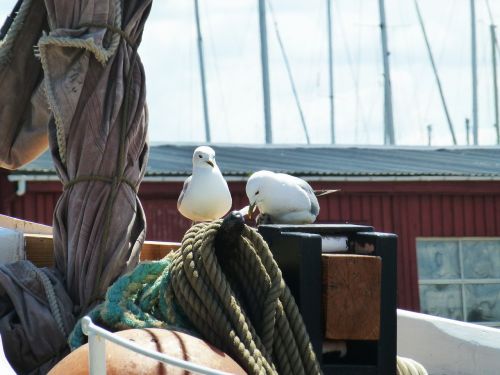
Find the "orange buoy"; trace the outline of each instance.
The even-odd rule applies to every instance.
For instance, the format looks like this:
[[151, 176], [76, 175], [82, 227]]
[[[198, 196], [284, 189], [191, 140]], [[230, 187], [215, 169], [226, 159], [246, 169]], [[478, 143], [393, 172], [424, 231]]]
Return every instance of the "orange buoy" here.
[[[200, 339], [179, 331], [151, 328], [149, 329], [133, 329], [121, 331], [114, 334], [131, 341], [145, 349], [156, 351], [214, 369], [234, 374], [247, 374], [231, 357]], [[183, 375], [190, 373], [180, 368], [165, 364], [110, 342], [106, 340], [106, 367], [108, 375], [151, 375], [155, 374], [170, 375]], [[50, 371], [48, 375], [85, 375], [89, 374], [88, 361], [88, 344], [84, 344], [64, 358]]]

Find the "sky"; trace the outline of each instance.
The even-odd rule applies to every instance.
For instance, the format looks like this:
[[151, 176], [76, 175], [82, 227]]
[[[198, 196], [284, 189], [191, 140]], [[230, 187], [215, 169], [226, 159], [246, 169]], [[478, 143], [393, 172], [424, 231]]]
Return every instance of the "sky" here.
[[[201, 27], [204, 41], [209, 115], [213, 143], [261, 144], [265, 141], [257, 0], [200, 0]], [[273, 142], [280, 144], [304, 144], [306, 140], [275, 31], [277, 25], [288, 57], [312, 144], [330, 144], [331, 135], [329, 119], [326, 0], [268, 0], [267, 15]], [[156, 0], [153, 5], [139, 51], [147, 76], [147, 95], [150, 117], [149, 129], [151, 141], [155, 143], [203, 143], [205, 139], [193, 0]], [[378, 0], [333, 0], [332, 18], [333, 26], [335, 133], [337, 144], [383, 145], [383, 71]], [[390, 58], [395, 135], [397, 145], [428, 145], [428, 125], [432, 126], [431, 144], [435, 146], [452, 146], [452, 141], [416, 14], [414, 0], [385, 0]], [[459, 145], [466, 145], [465, 119], [472, 117], [471, 33], [470, 0], [418, 0]], [[491, 145], [495, 143], [493, 88], [490, 30], [491, 21], [500, 24], [500, 0], [476, 0], [479, 122], [479, 145]], [[15, 0], [1, 0], [0, 17], [4, 20]]]

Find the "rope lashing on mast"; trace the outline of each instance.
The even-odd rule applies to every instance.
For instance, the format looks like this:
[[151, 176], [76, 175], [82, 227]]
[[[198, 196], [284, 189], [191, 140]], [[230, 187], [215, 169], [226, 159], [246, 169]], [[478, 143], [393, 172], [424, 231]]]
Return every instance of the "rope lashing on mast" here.
[[[94, 309], [89, 315], [97, 323], [116, 330], [151, 327], [193, 329], [204, 339], [230, 355], [250, 374], [319, 374], [321, 371], [297, 306], [266, 243], [256, 231], [245, 225], [234, 243], [226, 243], [222, 246], [217, 246], [217, 235], [221, 227], [222, 219], [209, 223], [197, 224], [188, 230], [183, 238], [181, 248], [160, 261], [141, 263], [133, 272], [122, 277], [108, 289], [105, 302]], [[74, 349], [85, 341], [79, 322], [70, 337], [70, 344]]]

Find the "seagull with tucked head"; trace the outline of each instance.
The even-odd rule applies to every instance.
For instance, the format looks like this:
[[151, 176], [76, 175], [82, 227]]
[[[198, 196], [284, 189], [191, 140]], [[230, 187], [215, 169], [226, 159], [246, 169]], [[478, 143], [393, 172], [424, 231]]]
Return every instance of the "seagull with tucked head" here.
[[228, 212], [232, 204], [232, 198], [227, 184], [215, 160], [215, 152], [210, 146], [200, 146], [194, 150], [192, 161], [193, 164], [192, 175], [185, 180], [184, 185], [177, 202], [177, 208], [182, 215], [194, 222], [199, 221], [212, 221], [220, 218]]
[[257, 220], [257, 224], [264, 224], [268, 223], [279, 224], [309, 224], [314, 222], [319, 213], [320, 209], [319, 203], [317, 197], [338, 191], [339, 190], [326, 190], [315, 192], [307, 182], [299, 178], [283, 173], [275, 173], [270, 171], [262, 170], [251, 175], [246, 184], [246, 193], [250, 203], [248, 214], [251, 217], [256, 206], [259, 210], [260, 214]]

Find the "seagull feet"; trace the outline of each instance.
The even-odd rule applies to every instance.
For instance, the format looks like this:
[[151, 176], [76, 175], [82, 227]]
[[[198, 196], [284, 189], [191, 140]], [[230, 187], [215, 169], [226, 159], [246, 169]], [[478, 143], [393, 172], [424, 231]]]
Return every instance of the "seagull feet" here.
[[273, 224], [273, 222], [271, 217], [269, 214], [261, 213], [257, 216], [256, 221], [257, 226], [262, 225], [269, 224]]

